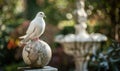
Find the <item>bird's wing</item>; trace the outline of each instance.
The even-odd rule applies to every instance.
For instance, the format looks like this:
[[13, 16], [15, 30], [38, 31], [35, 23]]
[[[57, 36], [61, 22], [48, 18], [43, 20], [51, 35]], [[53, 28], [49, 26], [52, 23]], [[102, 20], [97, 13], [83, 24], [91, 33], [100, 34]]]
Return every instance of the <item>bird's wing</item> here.
[[36, 24], [33, 22], [31, 22], [26, 32], [26, 34], [30, 35], [31, 34], [32, 34], [35, 28]]
[[24, 39], [30, 37], [28, 36], [34, 32], [35, 24], [32, 22], [31, 22], [26, 32], [26, 35], [19, 37], [20, 39]]
[[37, 26], [36, 25], [33, 31], [34, 32], [30, 34], [29, 37], [29, 38], [33, 38], [31, 39], [36, 38], [38, 29], [37, 30]]
[[36, 28], [34, 28], [33, 32], [31, 34], [27, 34], [24, 36], [26, 36], [22, 41], [22, 42], [26, 42], [30, 40], [31, 39], [35, 38], [36, 30]]

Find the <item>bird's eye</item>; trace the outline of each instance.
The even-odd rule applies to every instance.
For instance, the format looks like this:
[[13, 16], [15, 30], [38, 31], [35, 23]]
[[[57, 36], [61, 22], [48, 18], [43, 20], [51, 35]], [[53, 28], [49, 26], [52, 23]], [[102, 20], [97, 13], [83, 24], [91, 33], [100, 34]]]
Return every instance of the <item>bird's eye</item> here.
[[42, 15], [42, 13], [39, 14]]

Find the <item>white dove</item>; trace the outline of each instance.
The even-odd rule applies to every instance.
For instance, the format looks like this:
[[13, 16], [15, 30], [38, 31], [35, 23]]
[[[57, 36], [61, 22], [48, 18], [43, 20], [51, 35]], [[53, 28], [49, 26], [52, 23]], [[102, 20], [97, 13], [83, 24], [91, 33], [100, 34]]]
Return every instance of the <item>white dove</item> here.
[[26, 35], [20, 37], [18, 38], [24, 39], [20, 42], [24, 43], [28, 42], [30, 40], [34, 40], [35, 38], [35, 40], [39, 39], [39, 38], [43, 33], [45, 29], [45, 22], [43, 18], [44, 16], [45, 18], [45, 14], [42, 12], [38, 12], [34, 19], [31, 21], [29, 26], [26, 32]]

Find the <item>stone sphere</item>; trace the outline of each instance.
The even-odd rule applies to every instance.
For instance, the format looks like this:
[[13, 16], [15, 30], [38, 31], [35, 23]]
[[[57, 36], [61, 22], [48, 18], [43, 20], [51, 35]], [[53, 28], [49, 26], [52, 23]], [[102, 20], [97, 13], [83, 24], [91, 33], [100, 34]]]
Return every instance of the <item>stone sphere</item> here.
[[48, 64], [50, 60], [52, 55], [50, 47], [47, 43], [41, 40], [35, 40], [37, 41], [32, 41], [30, 42], [26, 45], [25, 46], [23, 49], [22, 55], [23, 57], [24, 62], [31, 67], [43, 67]]

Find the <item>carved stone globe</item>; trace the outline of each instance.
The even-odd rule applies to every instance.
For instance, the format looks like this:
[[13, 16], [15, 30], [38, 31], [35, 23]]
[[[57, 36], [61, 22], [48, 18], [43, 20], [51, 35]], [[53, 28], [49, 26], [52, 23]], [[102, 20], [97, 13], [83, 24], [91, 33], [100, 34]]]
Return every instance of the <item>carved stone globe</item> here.
[[43, 67], [48, 64], [50, 60], [52, 55], [50, 47], [47, 43], [41, 40], [36, 40], [38, 41], [32, 41], [30, 42], [26, 45], [25, 46], [23, 49], [22, 55], [23, 57], [24, 62], [31, 67]]

